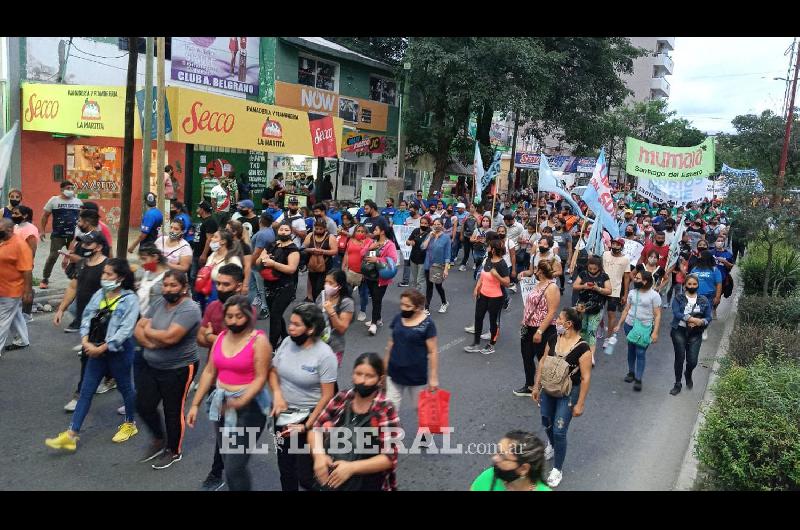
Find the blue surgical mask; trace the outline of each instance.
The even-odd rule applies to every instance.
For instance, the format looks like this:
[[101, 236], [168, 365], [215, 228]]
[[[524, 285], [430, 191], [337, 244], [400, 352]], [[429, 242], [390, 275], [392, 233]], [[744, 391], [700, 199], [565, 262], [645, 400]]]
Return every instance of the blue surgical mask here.
[[101, 287], [105, 293], [111, 292], [117, 289], [121, 285], [121, 281], [109, 280], [101, 280]]

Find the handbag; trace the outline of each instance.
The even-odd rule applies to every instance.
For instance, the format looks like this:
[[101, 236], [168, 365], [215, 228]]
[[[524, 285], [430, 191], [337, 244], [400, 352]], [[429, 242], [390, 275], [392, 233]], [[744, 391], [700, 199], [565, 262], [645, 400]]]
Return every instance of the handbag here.
[[628, 342], [644, 348], [648, 347], [651, 342], [651, 336], [653, 329], [653, 325], [646, 326], [641, 322], [635, 319], [639, 303], [639, 292], [637, 289], [636, 296], [634, 314], [634, 323], [631, 329], [626, 336]]
[[212, 286], [213, 282], [211, 277], [213, 268], [212, 266], [206, 265], [198, 271], [195, 282], [195, 292], [207, 296], [212, 293]]
[[429, 276], [430, 280], [433, 284], [440, 285], [444, 282], [444, 264], [432, 264], [430, 268]]

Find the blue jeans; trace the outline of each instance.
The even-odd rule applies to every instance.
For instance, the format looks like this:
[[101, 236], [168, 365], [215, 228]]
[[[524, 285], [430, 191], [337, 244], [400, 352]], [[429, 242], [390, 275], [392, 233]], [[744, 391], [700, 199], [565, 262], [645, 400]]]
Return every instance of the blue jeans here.
[[458, 254], [461, 248], [462, 242], [460, 237], [457, 234], [451, 244], [451, 264], [455, 264]]
[[366, 312], [367, 305], [369, 300], [369, 289], [366, 280], [363, 280], [358, 289], [360, 302], [360, 312]]
[[251, 276], [249, 280], [248, 293], [248, 299], [251, 305], [254, 305], [260, 308], [265, 308], [267, 307], [265, 299], [263, 278], [260, 276], [259, 271], [251, 270]]
[[567, 448], [567, 431], [572, 418], [572, 406], [577, 403], [580, 391], [580, 385], [574, 385], [570, 394], [561, 398], [553, 397], [542, 391], [540, 399], [540, 405], [542, 417], [542, 422], [549, 440], [555, 451], [554, 464], [555, 469], [562, 470]]
[[[634, 373], [636, 380], [641, 381], [645, 367], [646, 361], [646, 353], [647, 347], [642, 347], [632, 343], [628, 342], [628, 362], [629, 372]], [[623, 329], [626, 336], [633, 327], [624, 322]]]
[[126, 422], [134, 422], [136, 403], [135, 393], [132, 381], [132, 369], [135, 352], [135, 343], [132, 337], [124, 341], [124, 350], [120, 352], [113, 352], [109, 351], [99, 357], [88, 357], [85, 373], [81, 387], [79, 400], [75, 409], [69, 429], [74, 431], [79, 432], [90, 408], [92, 400], [101, 381], [109, 368], [117, 384], [117, 389], [123, 397], [125, 408]]
[[339, 269], [343, 268], [342, 267], [342, 256], [338, 254], [335, 254], [331, 259], [331, 266], [330, 270]]

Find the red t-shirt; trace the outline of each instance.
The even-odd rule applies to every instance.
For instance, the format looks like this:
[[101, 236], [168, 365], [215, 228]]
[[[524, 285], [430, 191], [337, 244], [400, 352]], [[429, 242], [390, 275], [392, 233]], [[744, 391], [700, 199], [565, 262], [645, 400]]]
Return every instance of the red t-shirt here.
[[669, 245], [665, 244], [661, 246], [657, 245], [651, 241], [646, 244], [643, 250], [640, 258], [639, 263], [645, 263], [650, 252], [654, 250], [658, 253], [660, 257], [658, 263], [658, 265], [665, 269], [666, 269], [667, 261], [669, 253]]

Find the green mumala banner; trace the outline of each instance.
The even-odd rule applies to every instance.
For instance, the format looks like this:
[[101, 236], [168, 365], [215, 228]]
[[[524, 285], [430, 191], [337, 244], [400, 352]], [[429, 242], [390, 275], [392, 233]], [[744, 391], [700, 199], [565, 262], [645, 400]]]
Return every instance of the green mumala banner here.
[[630, 137], [626, 137], [626, 172], [630, 175], [655, 179], [670, 179], [674, 180], [693, 179], [707, 176], [714, 172], [715, 158], [715, 137], [707, 137], [703, 143], [690, 147], [675, 147], [652, 144]]

